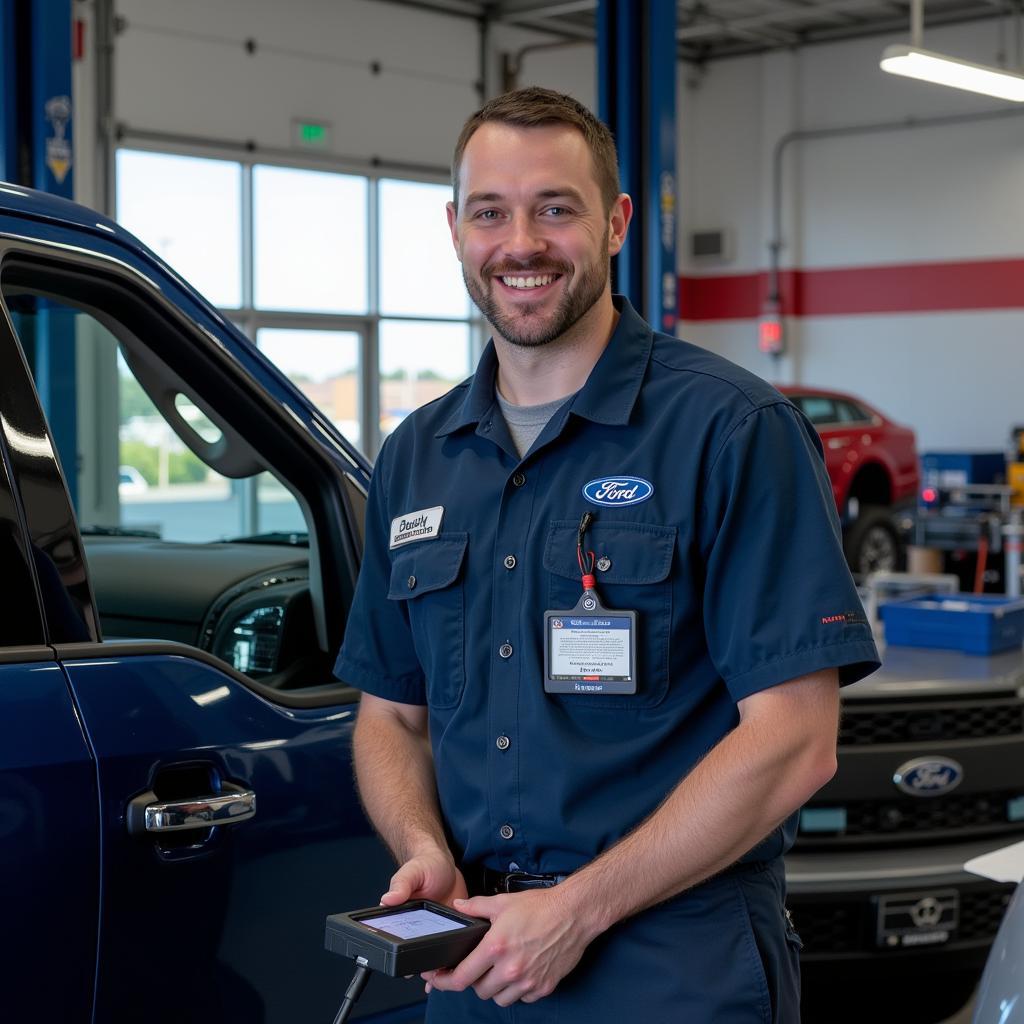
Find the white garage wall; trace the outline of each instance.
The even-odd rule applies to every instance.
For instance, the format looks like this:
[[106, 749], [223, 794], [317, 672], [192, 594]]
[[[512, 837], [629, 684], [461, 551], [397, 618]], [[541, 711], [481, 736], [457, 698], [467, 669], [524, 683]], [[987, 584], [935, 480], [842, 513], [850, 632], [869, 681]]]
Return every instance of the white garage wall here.
[[[333, 152], [338, 155], [446, 166], [454, 133], [477, 102], [477, 34], [474, 22], [366, 0], [301, 0], [287, 5], [270, 0], [178, 0], [173, 4], [158, 4], [148, 0], [120, 0], [118, 8], [127, 25], [116, 46], [116, 117], [131, 128], [235, 140], [253, 140], [266, 147], [290, 148], [292, 117], [328, 121], [333, 127]], [[245, 51], [244, 42], [251, 37], [257, 45], [252, 56]], [[381, 65], [379, 75], [369, 69], [374, 61]]]
[[[1024, 115], [995, 120], [803, 141], [790, 146], [785, 159], [783, 266], [811, 272], [825, 268], [890, 267], [898, 283], [901, 265], [1024, 257]], [[683, 273], [700, 276], [751, 273], [768, 268], [771, 156], [775, 141], [787, 130], [829, 128], [1010, 109], [1013, 105], [885, 74], [877, 64], [886, 43], [907, 41], [902, 37], [868, 39], [713, 64], [696, 87], [684, 85], [682, 95], [683, 229], [729, 226], [736, 234], [735, 260], [715, 267], [680, 266]], [[728, 356], [773, 380], [802, 382], [858, 392], [918, 431], [921, 448], [1002, 448], [1011, 425], [1024, 421], [1024, 402], [1017, 383], [1024, 380], [1024, 310], [1004, 310], [814, 316], [787, 323], [792, 354], [776, 363], [757, 352], [754, 320], [707, 320], [682, 324], [678, 333]], [[986, 63], [995, 63], [1001, 42], [998, 20], [925, 32], [925, 47]]]
[[[340, 158], [419, 164], [444, 170], [461, 123], [479, 104], [479, 31], [474, 21], [374, 0], [298, 0], [286, 5], [273, 0], [178, 0], [173, 4], [158, 4], [150, 0], [119, 0], [118, 11], [126, 24], [116, 43], [116, 118], [130, 129], [226, 140], [252, 140], [262, 147], [290, 148], [292, 118], [327, 121], [333, 127], [331, 153]], [[541, 84], [575, 93], [585, 102], [594, 102], [594, 47], [582, 46], [525, 55], [521, 84]], [[492, 91], [496, 87], [499, 50], [515, 51], [531, 43], [551, 41], [550, 36], [497, 26], [492, 33]], [[254, 40], [254, 53], [246, 52], [245, 41]]]

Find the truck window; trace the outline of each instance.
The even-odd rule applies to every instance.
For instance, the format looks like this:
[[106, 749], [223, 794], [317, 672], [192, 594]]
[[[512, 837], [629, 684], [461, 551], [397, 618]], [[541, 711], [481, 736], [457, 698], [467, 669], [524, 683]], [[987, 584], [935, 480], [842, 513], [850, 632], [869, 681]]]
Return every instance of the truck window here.
[[[270, 533], [297, 540], [308, 532], [299, 503], [270, 471], [232, 480], [213, 469], [185, 444], [140, 383], [112, 333], [90, 313], [47, 299], [23, 295], [5, 298], [16, 330], [26, 352], [35, 350], [42, 304], [50, 322], [64, 320], [69, 329], [58, 342], [72, 347], [81, 376], [94, 387], [79, 387], [76, 452], [57, 449], [62, 464], [77, 466], [77, 492], [73, 497], [82, 534], [147, 533], [166, 541], [199, 544]], [[216, 445], [222, 432], [186, 395], [177, 395], [174, 404], [187, 424], [204, 441]], [[36, 369], [37, 360], [29, 359], [30, 368]]]
[[[55, 277], [36, 286], [31, 266], [13, 263], [0, 279], [0, 293], [40, 393], [47, 394], [53, 439], [72, 494], [102, 641], [172, 641], [203, 649], [264, 686], [283, 691], [338, 685], [330, 673], [356, 572], [363, 494], [343, 470], [315, 461], [316, 448], [304, 433], [274, 424], [269, 394], [244, 373], [212, 363], [194, 366], [197, 357], [218, 350], [209, 335], [194, 338], [181, 314], [157, 294], [130, 293], [101, 280], [68, 277], [69, 301], [54, 299]], [[69, 409], [41, 375], [66, 360], [76, 363], [77, 397], [74, 431], [66, 430]], [[53, 426], [64, 415], [64, 431]], [[327, 499], [332, 487], [343, 493]]]

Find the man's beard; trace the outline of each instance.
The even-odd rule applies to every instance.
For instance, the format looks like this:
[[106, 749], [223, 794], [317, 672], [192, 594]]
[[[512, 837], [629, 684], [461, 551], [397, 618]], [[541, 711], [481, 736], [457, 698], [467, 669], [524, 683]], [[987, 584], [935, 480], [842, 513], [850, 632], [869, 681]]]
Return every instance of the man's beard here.
[[572, 268], [567, 265], [525, 263], [515, 267], [502, 263], [500, 270], [484, 267], [480, 278], [471, 277], [463, 263], [463, 277], [469, 295], [496, 332], [513, 345], [526, 348], [539, 347], [551, 343], [569, 331], [599, 300], [608, 280], [611, 257], [607, 256], [586, 266], [577, 277], [574, 288], [566, 286], [560, 302], [545, 321], [530, 323], [529, 318], [536, 315], [539, 306], [526, 304], [517, 307], [514, 313], [503, 310], [494, 294], [496, 276], [526, 276], [550, 273], [560, 274], [562, 279], [567, 279]]

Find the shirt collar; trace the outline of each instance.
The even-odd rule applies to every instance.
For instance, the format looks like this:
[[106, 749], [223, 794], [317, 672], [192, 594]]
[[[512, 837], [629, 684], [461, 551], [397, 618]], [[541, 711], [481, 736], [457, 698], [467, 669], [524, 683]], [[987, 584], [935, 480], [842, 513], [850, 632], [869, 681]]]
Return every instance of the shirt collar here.
[[[592, 421], [612, 425], [624, 425], [628, 422], [647, 368], [653, 343], [652, 329], [639, 315], [624, 296], [614, 295], [613, 302], [619, 314], [619, 319], [609, 343], [583, 386], [573, 400], [569, 411]], [[451, 434], [462, 428], [479, 423], [495, 404], [495, 382], [498, 362], [493, 340], [489, 340], [462, 402], [434, 436], [441, 437]]]

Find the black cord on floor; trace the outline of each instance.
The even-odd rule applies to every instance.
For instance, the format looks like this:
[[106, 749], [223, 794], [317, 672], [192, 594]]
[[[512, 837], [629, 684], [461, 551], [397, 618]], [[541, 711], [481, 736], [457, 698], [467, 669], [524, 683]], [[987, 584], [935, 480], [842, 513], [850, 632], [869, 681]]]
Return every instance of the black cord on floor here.
[[342, 1024], [347, 1021], [371, 974], [370, 968], [358, 963], [353, 978], [349, 985], [333, 1024]]

